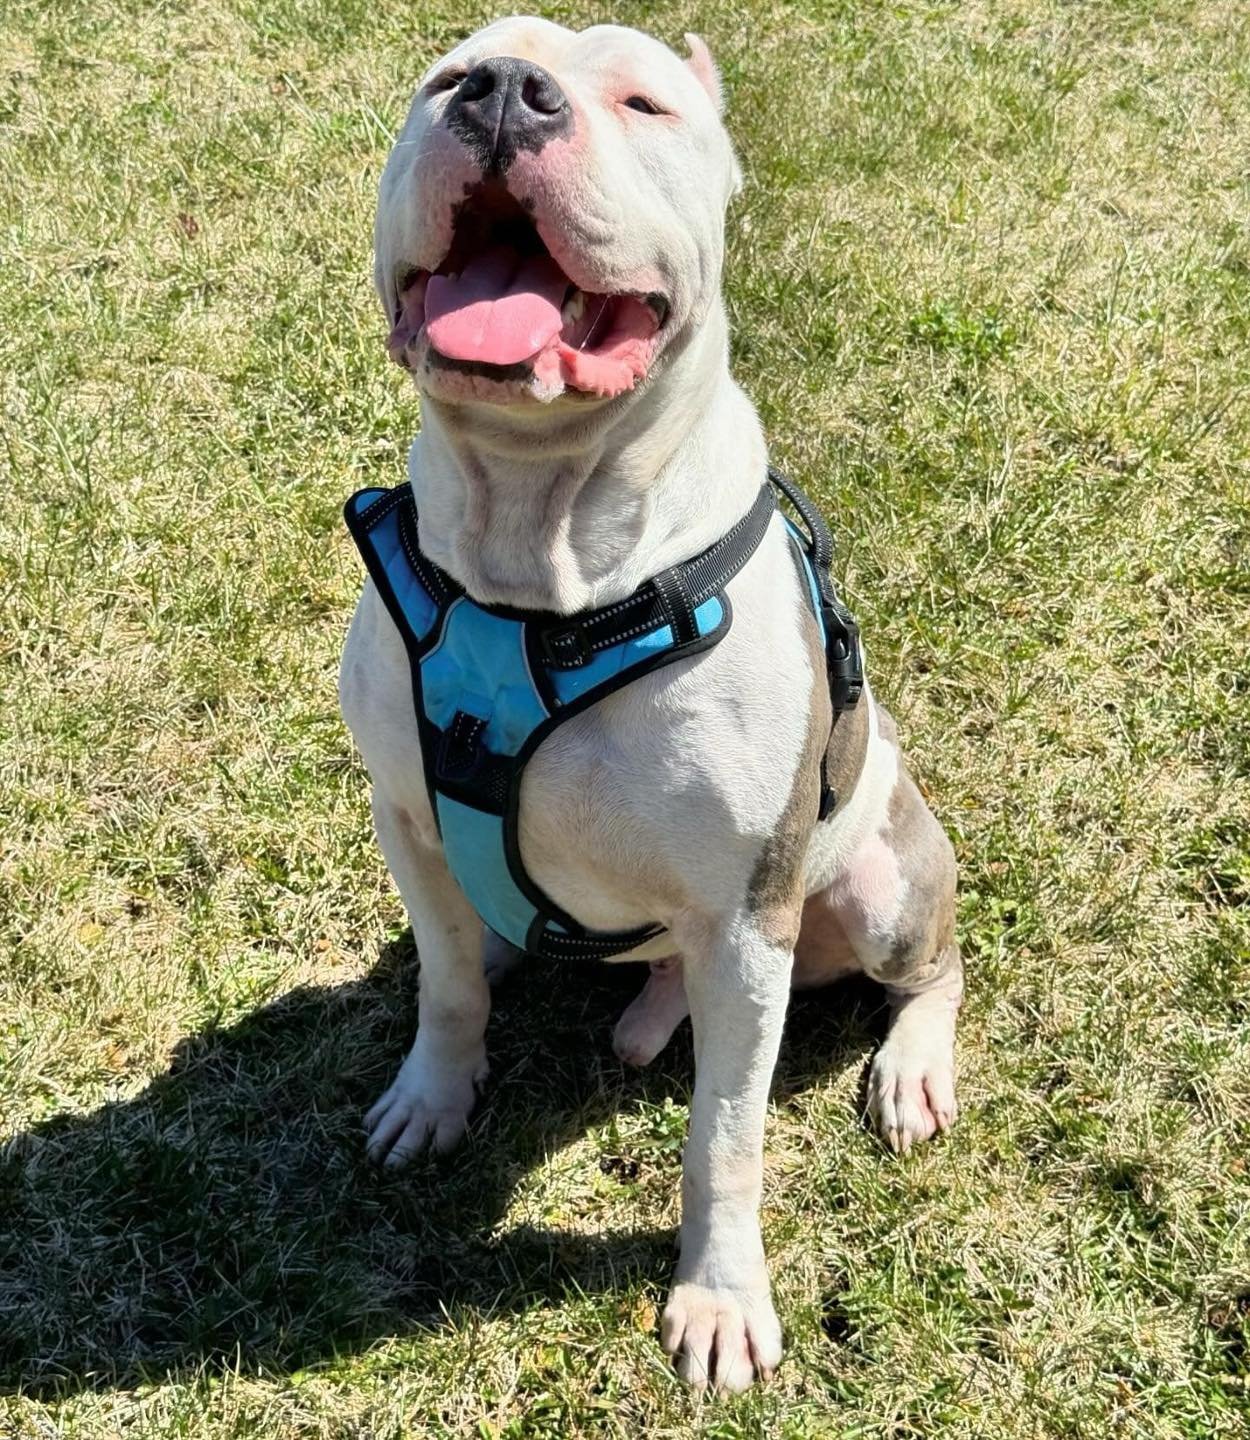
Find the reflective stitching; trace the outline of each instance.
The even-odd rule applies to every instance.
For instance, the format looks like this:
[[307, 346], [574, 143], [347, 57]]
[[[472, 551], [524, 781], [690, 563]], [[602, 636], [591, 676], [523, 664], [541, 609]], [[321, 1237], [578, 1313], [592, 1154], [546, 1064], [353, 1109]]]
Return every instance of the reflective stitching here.
[[541, 941], [546, 944], [562, 945], [592, 949], [618, 945], [621, 938], [637, 936], [630, 948], [663, 933], [664, 926], [653, 926], [639, 931], [629, 931], [605, 934], [601, 937], [584, 938], [562, 935], [547, 931], [541, 932]]
[[[648, 622], [601, 641], [592, 643], [591, 650], [602, 650], [610, 648], [640, 634], [669, 626], [672, 629], [672, 622], [666, 618], [654, 623]], [[700, 601], [698, 606], [692, 606], [692, 613], [713, 598], [718, 598], [722, 592], [714, 592]], [[694, 621], [696, 635], [701, 637], [703, 632], [699, 631], [697, 617]]]
[[[582, 631], [588, 633], [592, 626], [597, 626], [603, 621], [615, 615], [643, 604], [649, 609], [654, 605], [655, 599], [639, 590], [624, 600], [594, 612], [594, 620], [581, 625]], [[572, 628], [572, 624], [580, 623], [570, 617], [570, 621], [560, 625], [540, 627], [539, 634], [544, 645], [559, 645], [559, 636]], [[620, 642], [624, 638], [641, 633], [652, 625], [648, 622], [626, 632], [588, 643], [592, 651], [602, 649]], [[579, 668], [566, 661], [562, 661], [560, 668]], [[647, 586], [652, 586], [652, 582], [647, 582]], [[553, 635], [558, 638], [549, 639]]]
[[428, 596], [436, 602], [446, 598], [446, 588], [426, 570], [425, 559], [413, 545], [410, 529], [401, 522], [398, 528], [401, 543], [411, 566], [418, 579], [422, 582]]
[[397, 503], [401, 496], [401, 492], [398, 487], [388, 489], [381, 489], [377, 495], [357, 515], [357, 519], [362, 519], [377, 509], [387, 505]]
[[640, 634], [668, 626], [672, 628], [670, 619], [662, 619], [656, 623], [646, 622], [629, 630], [622, 632], [598, 642], [592, 642], [591, 650], [600, 650], [612, 648], [621, 643]]
[[673, 633], [675, 640], [677, 635], [677, 619], [671, 602], [671, 598], [663, 581], [662, 576], [666, 577], [667, 572], [661, 572], [661, 576], [654, 577], [652, 583], [655, 587], [660, 603], [661, 610], [666, 622]]
[[413, 545], [409, 528], [401, 524], [398, 528], [400, 539], [406, 555], [413, 568], [417, 573], [419, 578], [423, 578], [414, 545]]
[[710, 549], [695, 559], [701, 562], [712, 560], [722, 549], [736, 540], [742, 529], [746, 528], [752, 517], [757, 499], [745, 516]]
[[454, 740], [472, 743], [480, 732], [485, 728], [486, 722], [479, 717], [473, 716], [463, 711], [458, 711], [453, 719], [452, 731]]
[[629, 608], [639, 600], [639, 592], [635, 591], [632, 595], [623, 600], [601, 610], [595, 612], [595, 620], [606, 619], [623, 610]]
[[367, 523], [370, 529], [393, 508], [402, 502], [405, 497], [401, 488], [383, 492], [353, 517], [358, 525]]
[[[676, 630], [671, 604], [659, 581], [663, 577], [670, 578], [691, 612], [720, 592], [726, 582], [719, 576], [713, 576], [711, 589], [701, 582], [692, 588], [691, 577], [704, 574], [726, 547], [735, 544], [752, 525], [760, 499], [758, 495], [748, 512], [710, 549], [691, 559], [668, 568], [625, 599], [593, 612], [593, 619], [581, 622], [572, 617], [562, 625], [542, 628], [544, 642], [559, 646], [559, 640], [547, 641], [548, 633], [558, 636], [571, 623], [580, 623], [586, 631], [601, 627], [604, 622], [623, 612], [645, 606], [651, 611], [658, 605], [664, 618], [656, 620], [652, 615], [627, 630], [590, 642], [591, 652], [602, 651], [643, 633], [667, 624]], [[760, 493], [769, 496], [769, 507], [760, 534], [760, 541], [767, 532], [777, 511], [770, 487]], [[560, 668], [577, 668], [564, 661]], [[744, 567], [752, 556], [748, 555], [740, 568]]]

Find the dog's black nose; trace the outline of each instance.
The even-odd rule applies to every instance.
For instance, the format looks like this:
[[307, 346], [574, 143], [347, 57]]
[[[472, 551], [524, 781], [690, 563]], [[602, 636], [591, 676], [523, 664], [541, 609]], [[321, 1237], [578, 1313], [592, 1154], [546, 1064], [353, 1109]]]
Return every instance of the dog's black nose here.
[[472, 69], [457, 88], [446, 113], [447, 124], [480, 161], [485, 172], [500, 173], [507, 169], [519, 150], [539, 150], [548, 140], [571, 133], [573, 116], [568, 100], [551, 74], [534, 63], [514, 57], [500, 56], [482, 62]]

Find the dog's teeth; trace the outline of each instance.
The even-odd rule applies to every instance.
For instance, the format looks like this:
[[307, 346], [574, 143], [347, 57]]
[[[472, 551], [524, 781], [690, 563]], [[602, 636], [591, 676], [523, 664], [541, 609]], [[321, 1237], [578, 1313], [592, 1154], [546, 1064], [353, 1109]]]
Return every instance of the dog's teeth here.
[[577, 289], [572, 296], [563, 305], [561, 313], [563, 324], [572, 325], [581, 319], [585, 308], [585, 293]]

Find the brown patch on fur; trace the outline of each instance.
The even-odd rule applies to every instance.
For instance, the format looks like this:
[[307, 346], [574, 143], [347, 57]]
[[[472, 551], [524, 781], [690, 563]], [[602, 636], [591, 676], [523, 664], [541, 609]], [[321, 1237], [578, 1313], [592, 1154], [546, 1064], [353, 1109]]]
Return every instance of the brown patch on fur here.
[[960, 963], [955, 937], [956, 863], [952, 844], [905, 769], [901, 771], [888, 803], [888, 825], [883, 837], [896, 854], [901, 876], [907, 886], [907, 903], [889, 958], [875, 977], [899, 989], [914, 990], [928, 987]]
[[747, 895], [747, 907], [756, 915], [762, 935], [777, 946], [792, 950], [798, 937], [802, 909], [803, 867], [819, 804], [820, 761], [831, 719], [823, 652], [814, 618], [804, 608], [804, 632], [812, 664], [813, 682], [807, 729], [789, 797], [774, 832], [764, 846], [751, 875]]

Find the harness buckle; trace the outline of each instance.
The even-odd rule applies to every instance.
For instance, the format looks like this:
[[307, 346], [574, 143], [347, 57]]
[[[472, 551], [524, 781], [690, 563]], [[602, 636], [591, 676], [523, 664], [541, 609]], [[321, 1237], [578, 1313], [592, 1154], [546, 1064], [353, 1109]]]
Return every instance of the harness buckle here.
[[826, 639], [826, 655], [831, 701], [835, 713], [856, 707], [863, 688], [863, 667], [858, 625], [850, 613], [831, 592], [827, 592], [822, 581], [821, 607]]
[[593, 656], [589, 639], [584, 625], [575, 622], [564, 626], [545, 628], [540, 631], [540, 647], [544, 657], [550, 664], [559, 669], [574, 669], [589, 663]]

